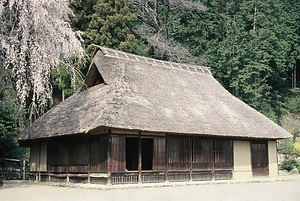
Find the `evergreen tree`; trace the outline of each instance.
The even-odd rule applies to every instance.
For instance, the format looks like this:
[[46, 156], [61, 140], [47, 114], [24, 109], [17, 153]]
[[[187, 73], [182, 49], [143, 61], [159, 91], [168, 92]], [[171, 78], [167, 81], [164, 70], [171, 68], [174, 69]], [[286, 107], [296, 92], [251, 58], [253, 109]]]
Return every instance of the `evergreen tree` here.
[[130, 10], [126, 5], [125, 0], [91, 0], [85, 1], [81, 0], [77, 0], [71, 3], [72, 9], [76, 16], [72, 20], [72, 25], [74, 29], [83, 32], [83, 37], [88, 53], [91, 54], [94, 49], [90, 44], [95, 44], [129, 52], [135, 52], [137, 49], [138, 41], [135, 37], [130, 31], [129, 26], [136, 20], [136, 16], [132, 14]]
[[[23, 108], [16, 105], [15, 104], [12, 98], [7, 98], [10, 96], [6, 93], [6, 98], [0, 100], [0, 158], [1, 158], [24, 159], [28, 157], [28, 149], [20, 148], [17, 141], [17, 135], [24, 126], [26, 120], [24, 120], [24, 114], [25, 112]], [[5, 161], [0, 160], [0, 166], [5, 166]]]
[[225, 29], [219, 26], [219, 38], [209, 41], [210, 45], [207, 50], [206, 55], [208, 59], [207, 65], [213, 67], [213, 72], [216, 78], [232, 93], [243, 100], [250, 105], [277, 121], [282, 112], [283, 101], [291, 86], [291, 73], [294, 68], [299, 50], [297, 50], [297, 41], [299, 37], [296, 32], [295, 25], [291, 19], [291, 14], [286, 10], [290, 2], [285, 2], [273, 0], [265, 1], [253, 0], [255, 1], [226, 1], [209, 8], [219, 12], [214, 11], [217, 18], [221, 19], [225, 25]]

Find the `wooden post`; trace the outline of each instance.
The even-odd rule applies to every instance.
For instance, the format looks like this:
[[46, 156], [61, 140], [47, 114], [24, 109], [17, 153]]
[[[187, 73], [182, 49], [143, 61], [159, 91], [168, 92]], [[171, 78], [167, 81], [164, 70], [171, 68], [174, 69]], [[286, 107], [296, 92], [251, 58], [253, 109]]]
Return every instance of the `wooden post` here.
[[212, 159], [212, 180], [215, 180], [215, 156], [216, 152], [215, 154], [216, 150], [216, 141], [214, 140], [212, 140], [212, 145], [213, 151], [212, 149], [213, 152], [212, 157], [211, 161]]
[[111, 130], [109, 130], [108, 133], [108, 145], [107, 160], [107, 166], [108, 164], [107, 170], [108, 176], [107, 181], [107, 185], [111, 185], [111, 150], [112, 144], [111, 146], [112, 141], [111, 134]]
[[189, 140], [190, 150], [190, 157], [189, 155], [190, 159], [190, 170], [189, 177], [189, 181], [192, 181], [192, 168], [193, 160], [192, 162], [193, 156], [192, 157], [193, 153], [193, 139], [191, 139]]
[[141, 183], [141, 178], [142, 162], [142, 144], [141, 137], [141, 133], [139, 133], [138, 148], [138, 173], [139, 171], [138, 176], [138, 183]]
[[41, 140], [39, 143], [39, 159], [38, 172], [38, 181], [41, 181], [41, 172], [40, 171], [41, 167], [40, 162], [41, 164]]
[[51, 181], [50, 168], [50, 157], [53, 157], [49, 154], [52, 153], [48, 151], [52, 148], [49, 147], [52, 146], [51, 140], [49, 140], [47, 146], [47, 166], [48, 176], [48, 180]]
[[91, 163], [91, 144], [90, 133], [88, 133], [88, 141], [89, 153], [88, 168], [88, 183], [92, 182], [90, 180]]
[[[70, 145], [69, 147], [70, 143], [71, 142], [67, 141], [68, 143], [66, 145], [68, 150], [67, 154], [68, 152], [67, 157], [67, 182], [71, 181], [70, 180], [69, 175], [69, 170], [70, 156]], [[62, 144], [64, 144], [63, 142]]]
[[168, 166], [169, 160], [168, 145], [169, 138], [168, 136], [164, 139], [166, 140], [165, 143], [165, 171], [166, 169], [165, 178], [165, 182], [168, 182]]

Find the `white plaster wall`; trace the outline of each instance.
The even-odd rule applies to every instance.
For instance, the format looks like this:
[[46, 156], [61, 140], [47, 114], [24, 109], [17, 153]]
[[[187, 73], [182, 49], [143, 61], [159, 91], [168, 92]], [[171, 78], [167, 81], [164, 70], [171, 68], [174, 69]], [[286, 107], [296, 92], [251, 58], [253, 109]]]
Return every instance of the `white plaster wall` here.
[[241, 180], [244, 179], [251, 179], [252, 177], [251, 155], [251, 153], [250, 142], [248, 141], [235, 140], [233, 144], [234, 160], [234, 164], [233, 179]]
[[268, 152], [269, 168], [269, 177], [275, 178], [273, 177], [278, 177], [278, 171], [277, 154], [277, 146], [276, 141], [268, 141]]
[[40, 171], [47, 171], [47, 142], [41, 142], [40, 158]]
[[34, 143], [36, 144], [31, 144], [30, 151], [30, 171], [39, 171], [39, 154], [40, 144], [38, 143]]
[[42, 142], [40, 143], [35, 143], [31, 145], [30, 154], [30, 171], [47, 171], [47, 142]]

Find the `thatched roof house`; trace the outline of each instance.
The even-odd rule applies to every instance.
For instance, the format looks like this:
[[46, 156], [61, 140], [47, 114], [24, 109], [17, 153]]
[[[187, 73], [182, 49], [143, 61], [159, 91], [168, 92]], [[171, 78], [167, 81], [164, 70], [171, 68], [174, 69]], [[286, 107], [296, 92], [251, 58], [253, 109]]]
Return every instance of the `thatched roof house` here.
[[[23, 132], [18, 140], [26, 140], [92, 132], [99, 128], [115, 128], [139, 131], [147, 131], [163, 133], [193, 134], [200, 135], [235, 137], [249, 138], [278, 139], [290, 137], [289, 133], [269, 119], [244, 103], [225, 90], [213, 77], [208, 67], [187, 65], [155, 60], [101, 47], [99, 47], [95, 55], [85, 83], [89, 89], [78, 92], [45, 114]], [[99, 81], [99, 85], [93, 86], [95, 81]]]
[[247, 140], [265, 140], [265, 142], [292, 137], [289, 133], [269, 119], [244, 103], [225, 90], [213, 77], [208, 67], [174, 63], [147, 58], [98, 46], [82, 89], [49, 111], [41, 117], [31, 126], [25, 129], [19, 136], [19, 143], [28, 144], [34, 141], [42, 142], [59, 137], [74, 135], [78, 136], [103, 134], [107, 131], [118, 130], [118, 133], [136, 133], [141, 135], [174, 136], [189, 136], [211, 138], [234, 139], [238, 141]]

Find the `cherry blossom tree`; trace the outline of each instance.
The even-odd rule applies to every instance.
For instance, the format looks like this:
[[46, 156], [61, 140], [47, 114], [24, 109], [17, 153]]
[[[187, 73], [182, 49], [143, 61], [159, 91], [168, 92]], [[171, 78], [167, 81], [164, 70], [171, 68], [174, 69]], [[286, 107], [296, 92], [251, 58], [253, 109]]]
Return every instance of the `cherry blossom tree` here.
[[63, 66], [72, 75], [73, 83], [77, 70], [72, 64], [83, 57], [84, 52], [81, 46], [81, 42], [76, 38], [76, 33], [72, 31], [69, 22], [69, 17], [72, 13], [68, 6], [68, 0], [0, 0], [0, 91], [11, 89], [16, 93], [17, 100], [22, 106], [26, 106], [26, 101], [31, 100], [32, 104], [38, 107], [45, 106], [52, 94], [52, 88], [49, 80], [51, 71], [57, 70]]

